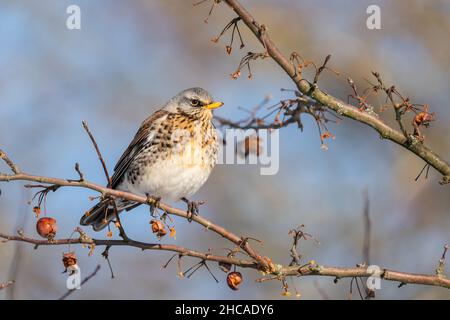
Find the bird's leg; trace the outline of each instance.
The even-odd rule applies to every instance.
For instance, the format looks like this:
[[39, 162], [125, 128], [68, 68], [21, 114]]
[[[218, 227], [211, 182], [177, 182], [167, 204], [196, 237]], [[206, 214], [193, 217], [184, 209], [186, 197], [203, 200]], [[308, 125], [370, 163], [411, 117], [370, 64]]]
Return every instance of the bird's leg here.
[[156, 217], [155, 213], [160, 204], [161, 198], [162, 197], [157, 197], [151, 196], [148, 194], [146, 194], [147, 200], [147, 202], [150, 206], [150, 212], [152, 217]]
[[186, 197], [181, 198], [181, 200], [185, 202], [187, 204], [187, 208], [188, 216], [187, 218], [188, 222], [191, 222], [194, 215], [198, 215], [199, 213], [199, 206], [205, 203], [205, 201], [202, 201], [196, 202], [188, 200]]

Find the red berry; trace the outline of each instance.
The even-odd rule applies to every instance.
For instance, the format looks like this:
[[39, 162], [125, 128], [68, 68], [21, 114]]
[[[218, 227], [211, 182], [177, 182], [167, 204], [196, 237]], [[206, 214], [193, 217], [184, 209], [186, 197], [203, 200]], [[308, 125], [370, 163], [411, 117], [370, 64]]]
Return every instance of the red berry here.
[[43, 217], [38, 220], [36, 226], [37, 233], [42, 237], [47, 239], [50, 240], [54, 238], [56, 234], [58, 228], [57, 227], [56, 221], [54, 218], [48, 217]]

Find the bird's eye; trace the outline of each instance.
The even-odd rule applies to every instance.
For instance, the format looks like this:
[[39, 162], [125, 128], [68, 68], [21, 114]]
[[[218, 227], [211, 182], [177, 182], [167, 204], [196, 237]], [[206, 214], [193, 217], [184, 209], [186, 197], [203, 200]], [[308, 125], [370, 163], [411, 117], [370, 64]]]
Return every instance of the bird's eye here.
[[200, 105], [200, 101], [197, 99], [192, 99], [191, 102], [192, 106], [194, 106], [195, 107]]

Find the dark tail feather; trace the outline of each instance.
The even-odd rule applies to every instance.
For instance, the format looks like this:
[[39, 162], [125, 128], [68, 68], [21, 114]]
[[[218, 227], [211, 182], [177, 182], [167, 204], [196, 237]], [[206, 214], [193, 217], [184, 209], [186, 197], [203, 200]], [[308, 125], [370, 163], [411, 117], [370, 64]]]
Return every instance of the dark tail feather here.
[[[100, 202], [93, 207], [84, 214], [80, 220], [80, 225], [86, 226], [91, 225], [95, 231], [99, 231], [103, 229], [108, 225], [110, 221], [116, 218], [114, 210], [116, 210], [111, 203], [111, 199], [105, 199]], [[116, 204], [118, 214], [124, 210], [128, 211], [140, 205], [141, 204], [125, 200], [119, 200]]]
[[87, 226], [92, 224], [94, 231], [99, 231], [106, 227], [111, 220], [115, 218], [114, 209], [111, 204], [111, 199], [107, 199], [101, 201], [84, 214], [80, 220], [80, 225]]

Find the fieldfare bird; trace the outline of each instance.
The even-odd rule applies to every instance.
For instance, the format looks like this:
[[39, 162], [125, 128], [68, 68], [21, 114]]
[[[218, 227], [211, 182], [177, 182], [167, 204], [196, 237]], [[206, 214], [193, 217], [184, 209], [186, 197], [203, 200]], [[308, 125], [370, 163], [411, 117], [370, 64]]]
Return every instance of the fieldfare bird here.
[[[118, 161], [114, 169], [114, 173], [111, 179], [111, 188], [142, 195], [153, 199], [182, 200], [188, 204], [188, 210], [191, 215], [198, 212], [196, 203], [188, 200], [207, 180], [217, 160], [219, 148], [217, 132], [212, 122], [212, 110], [222, 106], [223, 102], [215, 102], [209, 93], [201, 88], [192, 88], [183, 91], [169, 100], [162, 109], [155, 112], [142, 123], [133, 140]], [[115, 218], [115, 209], [118, 213], [124, 210], [131, 210], [140, 204], [122, 199], [111, 199], [105, 198], [87, 212], [80, 220], [80, 225], [92, 225], [95, 232], [107, 226], [109, 222]]]

